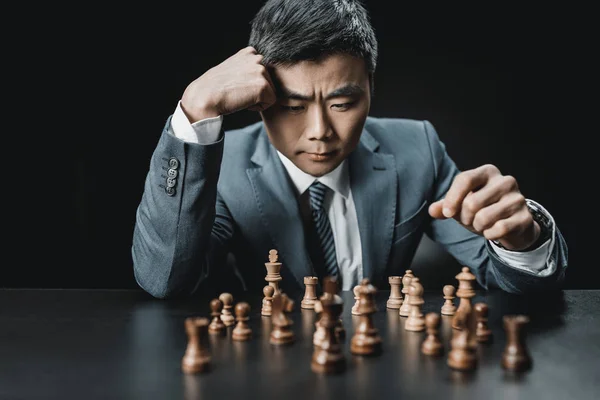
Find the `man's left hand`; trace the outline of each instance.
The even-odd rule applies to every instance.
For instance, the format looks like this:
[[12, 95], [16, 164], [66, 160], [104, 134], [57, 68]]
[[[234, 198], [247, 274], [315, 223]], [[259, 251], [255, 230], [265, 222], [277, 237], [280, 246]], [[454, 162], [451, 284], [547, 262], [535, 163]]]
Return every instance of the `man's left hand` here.
[[521, 194], [516, 179], [508, 175], [502, 175], [496, 166], [488, 164], [474, 169], [461, 172], [454, 179], [452, 184], [444, 198], [430, 205], [429, 212], [432, 217], [439, 219], [453, 218], [467, 229], [490, 240], [498, 241], [505, 248], [511, 250], [522, 250], [534, 243], [540, 234], [540, 227], [533, 219], [532, 215], [527, 206], [525, 197]]

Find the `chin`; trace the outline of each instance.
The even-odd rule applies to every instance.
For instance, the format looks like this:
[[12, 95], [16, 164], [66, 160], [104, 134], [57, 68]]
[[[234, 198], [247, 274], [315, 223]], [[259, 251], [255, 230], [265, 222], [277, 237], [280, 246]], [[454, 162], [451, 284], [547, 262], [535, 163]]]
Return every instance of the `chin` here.
[[316, 177], [320, 177], [334, 170], [341, 162], [335, 161], [331, 162], [323, 163], [318, 162], [314, 162], [302, 163], [304, 164], [298, 167], [304, 172], [312, 176]]

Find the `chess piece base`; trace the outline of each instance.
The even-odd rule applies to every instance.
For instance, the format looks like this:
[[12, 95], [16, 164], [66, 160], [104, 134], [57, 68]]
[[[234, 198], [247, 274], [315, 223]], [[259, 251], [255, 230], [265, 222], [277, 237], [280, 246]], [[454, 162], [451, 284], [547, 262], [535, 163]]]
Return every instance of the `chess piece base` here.
[[329, 374], [338, 373], [344, 371], [346, 368], [346, 362], [342, 353], [336, 354], [328, 353], [323, 350], [318, 350], [313, 356], [311, 364], [311, 368], [313, 372]]
[[502, 364], [501, 362], [502, 367], [506, 370], [514, 371], [518, 372], [525, 371], [531, 368], [531, 359], [527, 356], [520, 355], [514, 354], [503, 354], [502, 359]]
[[435, 341], [429, 340], [425, 340], [422, 345], [421, 349], [423, 354], [433, 356], [438, 356], [442, 354], [443, 352], [443, 347], [441, 343]]
[[272, 331], [272, 333], [270, 336], [270, 343], [276, 345], [292, 344], [295, 340], [294, 332], [290, 331]]
[[358, 334], [353, 337], [351, 343], [351, 353], [358, 355], [376, 355], [382, 352], [382, 341], [379, 335], [373, 336], [369, 336]]
[[406, 322], [405, 326], [405, 330], [410, 331], [419, 332], [425, 330], [425, 324], [423, 320], [422, 319], [418, 320], [413, 320], [409, 318]]
[[245, 341], [250, 340], [252, 336], [252, 332], [251, 329], [247, 328], [243, 328], [241, 329], [234, 329], [232, 333], [232, 340], [241, 341]]
[[461, 370], [470, 370], [476, 368], [477, 360], [473, 352], [462, 350], [451, 350], [448, 357], [448, 366], [454, 369]]
[[182, 368], [183, 372], [190, 374], [202, 373], [210, 371], [210, 364], [211, 356], [203, 356], [198, 358], [194, 357], [189, 357], [185, 356], [182, 361]]

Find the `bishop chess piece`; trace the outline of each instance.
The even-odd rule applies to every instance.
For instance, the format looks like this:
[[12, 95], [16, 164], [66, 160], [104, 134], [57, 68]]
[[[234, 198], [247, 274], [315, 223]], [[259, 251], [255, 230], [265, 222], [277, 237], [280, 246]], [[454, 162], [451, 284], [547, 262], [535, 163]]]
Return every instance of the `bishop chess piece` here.
[[453, 303], [453, 299], [455, 298], [455, 292], [456, 290], [454, 286], [450, 285], [445, 285], [443, 288], [443, 292], [445, 301], [441, 309], [441, 314], [450, 316], [454, 315], [456, 311], [456, 307]]
[[475, 277], [470, 271], [468, 267], [463, 267], [461, 272], [455, 276], [459, 282], [458, 289], [456, 293], [460, 300], [459, 305], [452, 322], [452, 327], [455, 329], [459, 329], [460, 323], [460, 318], [465, 319], [465, 315], [459, 315], [462, 314], [467, 314], [473, 312], [471, 300], [475, 295], [474, 285]]
[[266, 316], [271, 316], [272, 310], [272, 302], [274, 294], [274, 289], [271, 285], [266, 285], [263, 289], [264, 298], [263, 298], [262, 302], [261, 315]]
[[477, 323], [476, 332], [476, 340], [483, 343], [490, 342], [492, 338], [492, 332], [488, 326], [488, 318], [489, 308], [487, 304], [479, 302], [481, 303], [475, 303], [474, 307], [476, 318]]
[[433, 312], [429, 312], [425, 317], [425, 323], [427, 331], [427, 337], [423, 342], [421, 348], [423, 354], [433, 356], [440, 356], [443, 352], [443, 345], [440, 338], [439, 333], [439, 329], [441, 321], [440, 314]]
[[380, 354], [382, 350], [382, 340], [377, 329], [373, 323], [373, 315], [377, 310], [375, 299], [375, 295], [377, 290], [370, 282], [369, 278], [364, 278], [359, 287], [359, 303], [358, 310], [360, 319], [354, 335], [351, 340], [351, 353], [358, 355], [363, 355], [367, 356]]
[[389, 298], [385, 306], [389, 309], [399, 309], [403, 303], [403, 300], [401, 292], [402, 277], [398, 276], [390, 276], [388, 279], [391, 288]]
[[204, 373], [210, 370], [211, 357], [208, 347], [208, 328], [209, 322], [207, 318], [197, 317], [187, 317], [184, 323], [188, 341], [184, 356], [183, 355], [181, 366], [184, 373], [189, 374]]
[[405, 324], [405, 330], [412, 331], [423, 331], [425, 328], [425, 320], [421, 311], [421, 308], [424, 303], [423, 296], [423, 288], [418, 277], [413, 277], [411, 280], [411, 284], [409, 290], [409, 298], [410, 312]]
[[232, 313], [233, 303], [233, 296], [229, 293], [223, 293], [219, 296], [219, 300], [223, 303], [223, 308], [221, 312], [221, 319], [225, 326], [229, 327], [235, 324], [235, 318]]
[[269, 262], [265, 263], [265, 265], [267, 272], [265, 279], [268, 283], [268, 284], [274, 288], [274, 295], [281, 293], [279, 283], [282, 279], [280, 272], [282, 267], [282, 263], [278, 261], [278, 254], [277, 250], [273, 249], [269, 251]]
[[315, 301], [316, 303], [317, 297], [316, 286], [318, 282], [318, 278], [313, 276], [305, 276], [304, 279], [305, 289], [305, 293], [303, 298], [301, 302], [301, 309], [314, 309]]
[[272, 328], [270, 336], [270, 343], [274, 345], [292, 344], [295, 340], [295, 336], [292, 329], [293, 321], [286, 315], [293, 310], [294, 301], [289, 298], [285, 293], [280, 293], [273, 296], [272, 312], [271, 319], [273, 328]]
[[209, 334], [218, 335], [226, 333], [226, 327], [221, 318], [221, 313], [223, 309], [223, 302], [217, 298], [214, 298], [210, 303], [211, 315], [212, 319], [208, 327]]
[[522, 372], [532, 368], [532, 361], [526, 345], [526, 335], [525, 328], [530, 321], [529, 317], [522, 315], [504, 315], [503, 322], [507, 338], [506, 344], [502, 356], [501, 365], [506, 370], [516, 372]]
[[237, 323], [235, 327], [232, 332], [232, 340], [239, 341], [246, 341], [252, 338], [252, 332], [247, 322], [249, 318], [250, 307], [248, 303], [244, 302], [238, 302], [235, 307], [235, 312]]
[[354, 299], [355, 300], [354, 304], [351, 309], [351, 314], [354, 315], [359, 315], [358, 309], [359, 303], [359, 297], [360, 299], [359, 293], [360, 285], [356, 285], [353, 289]]
[[[346, 361], [339, 341], [338, 336], [335, 332], [336, 326], [343, 309], [343, 300], [338, 296], [324, 297], [319, 301], [321, 312], [320, 324], [324, 332], [324, 336], [320, 342], [320, 345], [315, 345], [311, 363], [311, 367], [314, 372], [321, 373], [335, 373], [343, 371], [346, 366]], [[336, 290], [330, 288], [329, 290]]]
[[401, 306], [399, 310], [399, 315], [404, 317], [408, 317], [410, 310], [410, 295], [409, 293], [411, 281], [414, 276], [411, 269], [405, 271], [405, 274], [402, 279], [402, 284], [403, 286], [401, 291], [404, 296], [403, 304]]

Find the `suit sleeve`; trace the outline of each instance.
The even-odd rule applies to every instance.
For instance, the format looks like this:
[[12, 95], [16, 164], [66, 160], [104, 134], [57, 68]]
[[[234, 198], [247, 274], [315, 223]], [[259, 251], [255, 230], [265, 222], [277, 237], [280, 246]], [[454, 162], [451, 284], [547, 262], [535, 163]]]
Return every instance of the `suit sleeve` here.
[[214, 275], [215, 266], [223, 266], [234, 232], [234, 223], [230, 213], [217, 190], [224, 145], [223, 133], [217, 142], [205, 145], [186, 142], [174, 136], [170, 129], [171, 116], [163, 130], [157, 146], [152, 154], [141, 200], [137, 209], [131, 250], [136, 281], [140, 287], [156, 298], [167, 298], [190, 295], [197, 291], [199, 286], [209, 275]]
[[[465, 229], [453, 219], [440, 220], [432, 219], [430, 224], [426, 230], [426, 234], [433, 240], [439, 243], [462, 265], [470, 267], [480, 285], [486, 290], [498, 288], [511, 293], [524, 293], [536, 291], [560, 289], [564, 281], [565, 272], [567, 267], [567, 247], [564, 239], [558, 228], [554, 228], [554, 238], [555, 244], [548, 257], [546, 267], [552, 274], [535, 274], [529, 271], [512, 267], [502, 260], [494, 251], [492, 247], [486, 239]], [[437, 133], [431, 123], [425, 120], [424, 125], [429, 144], [435, 172], [433, 190], [431, 194], [431, 202], [442, 199], [450, 188], [454, 178], [460, 171], [447, 153], [444, 145], [439, 139]]]

